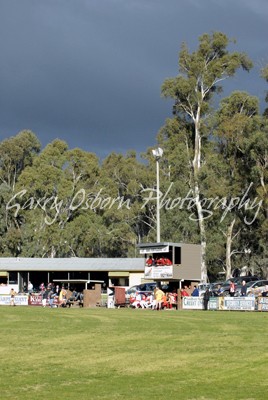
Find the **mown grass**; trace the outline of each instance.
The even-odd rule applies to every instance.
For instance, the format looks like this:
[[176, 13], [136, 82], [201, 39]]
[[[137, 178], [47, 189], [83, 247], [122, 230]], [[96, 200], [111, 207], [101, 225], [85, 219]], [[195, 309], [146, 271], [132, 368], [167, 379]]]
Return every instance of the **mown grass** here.
[[0, 391], [2, 400], [15, 399], [73, 399], [77, 400], [92, 399], [112, 400], [116, 399], [141, 400], [145, 399], [220, 400], [249, 400], [266, 399], [268, 395], [268, 342], [267, 337], [268, 313], [247, 312], [201, 311], [159, 311], [123, 309], [54, 309], [35, 307], [10, 307], [0, 306], [1, 325], [0, 332], [1, 382]]

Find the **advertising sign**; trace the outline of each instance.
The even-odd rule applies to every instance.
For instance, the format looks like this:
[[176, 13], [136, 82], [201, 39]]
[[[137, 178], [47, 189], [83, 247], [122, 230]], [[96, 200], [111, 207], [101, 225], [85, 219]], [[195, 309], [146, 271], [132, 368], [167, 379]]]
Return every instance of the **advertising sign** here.
[[161, 278], [165, 279], [172, 278], [173, 276], [173, 266], [171, 265], [164, 265], [162, 266], [145, 266], [145, 278], [154, 279], [161, 279]]
[[[29, 296], [29, 305], [34, 306], [42, 306], [42, 295], [39, 293], [31, 293]], [[53, 305], [54, 307], [58, 306], [58, 298], [59, 297], [55, 296], [53, 301]], [[46, 306], [49, 306], [49, 299], [46, 299]]]
[[[14, 299], [14, 302], [16, 306], [28, 305], [28, 295], [16, 295]], [[9, 295], [0, 295], [0, 305], [10, 305], [11, 300], [11, 296]]]
[[140, 254], [158, 253], [164, 253], [169, 252], [169, 246], [165, 246], [163, 247], [155, 247], [143, 249], [140, 249]]
[[268, 311], [268, 297], [259, 297], [258, 300], [258, 310], [261, 311]]
[[223, 309], [226, 310], [237, 310], [254, 311], [255, 309], [255, 297], [224, 297], [223, 300]]
[[212, 297], [209, 299], [208, 308], [210, 310], [218, 310], [219, 308], [219, 297]]
[[203, 298], [199, 297], [188, 297], [188, 296], [182, 298], [182, 308], [185, 309], [203, 309]]
[[40, 306], [42, 306], [42, 296], [38, 293], [33, 293], [29, 295], [29, 305]]

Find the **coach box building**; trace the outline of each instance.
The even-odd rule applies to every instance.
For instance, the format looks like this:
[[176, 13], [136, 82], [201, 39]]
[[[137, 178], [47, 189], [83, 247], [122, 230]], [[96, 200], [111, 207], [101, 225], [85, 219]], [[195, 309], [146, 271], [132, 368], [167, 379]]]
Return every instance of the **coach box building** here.
[[144, 256], [144, 262], [145, 278], [148, 279], [163, 281], [174, 281], [187, 282], [188, 284], [200, 282], [201, 278], [201, 245], [195, 244], [174, 243], [166, 242], [160, 242], [158, 243], [149, 243], [139, 244], [138, 247], [140, 254]]

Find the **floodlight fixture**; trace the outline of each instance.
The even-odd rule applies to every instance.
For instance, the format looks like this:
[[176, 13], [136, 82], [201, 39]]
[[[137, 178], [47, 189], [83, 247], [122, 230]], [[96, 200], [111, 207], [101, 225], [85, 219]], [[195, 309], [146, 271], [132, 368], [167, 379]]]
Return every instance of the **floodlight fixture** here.
[[156, 160], [160, 159], [162, 157], [163, 153], [163, 149], [159, 147], [157, 148], [152, 150], [152, 153]]

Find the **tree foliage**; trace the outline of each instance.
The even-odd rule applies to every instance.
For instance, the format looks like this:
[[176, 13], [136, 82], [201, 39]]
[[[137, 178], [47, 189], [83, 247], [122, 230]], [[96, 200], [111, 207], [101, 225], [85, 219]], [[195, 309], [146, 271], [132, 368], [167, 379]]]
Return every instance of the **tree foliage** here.
[[[197, 49], [191, 53], [184, 42], [179, 53], [178, 76], [164, 80], [161, 90], [164, 97], [173, 99], [173, 117], [167, 118], [157, 135], [157, 143], [165, 150], [160, 162], [161, 241], [200, 243], [202, 247], [202, 277], [215, 279], [222, 270], [229, 277], [234, 268], [246, 266], [254, 272], [267, 276], [268, 202], [267, 190], [268, 138], [267, 112], [260, 113], [259, 104], [261, 100], [243, 91], [235, 91], [227, 97], [223, 97], [224, 81], [234, 76], [239, 68], [249, 72], [253, 64], [246, 54], [228, 50], [232, 41], [223, 33], [216, 32], [200, 36]], [[56, 139], [42, 149], [37, 136], [30, 131], [23, 131], [0, 143], [0, 252], [1, 256], [50, 257], [135, 257], [137, 242], [156, 242], [156, 184], [155, 161], [150, 148], [138, 159], [135, 151], [130, 151], [125, 155], [112, 153], [101, 162], [96, 155], [78, 148], [69, 149], [66, 142]], [[268, 82], [267, 66], [261, 70], [262, 77]], [[219, 104], [214, 101], [216, 95], [221, 96]], [[251, 250], [250, 261], [246, 251]]]

